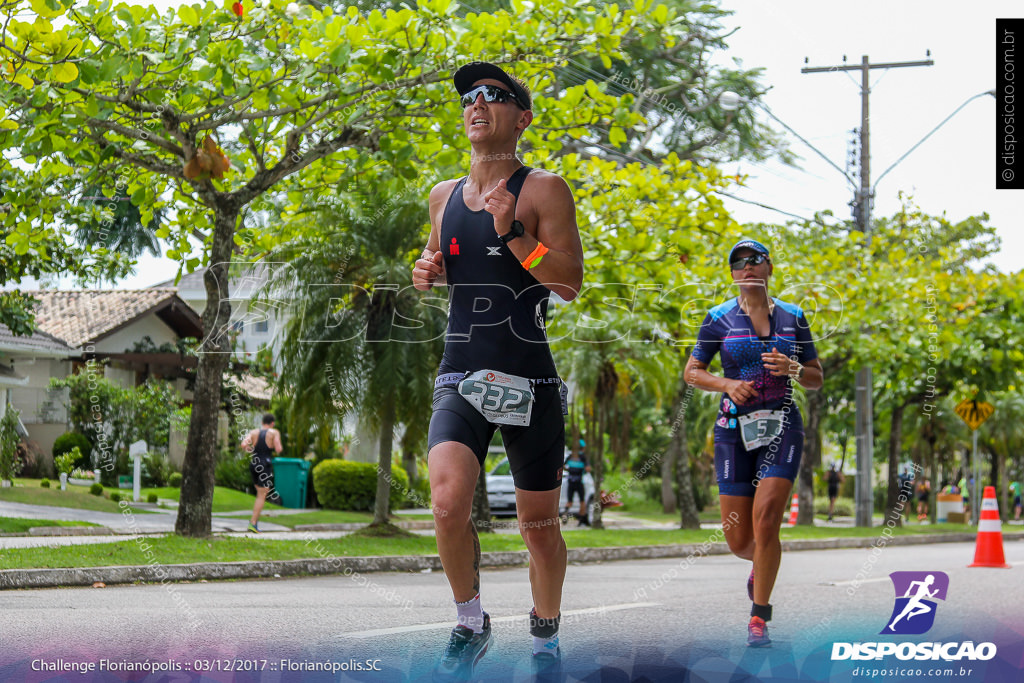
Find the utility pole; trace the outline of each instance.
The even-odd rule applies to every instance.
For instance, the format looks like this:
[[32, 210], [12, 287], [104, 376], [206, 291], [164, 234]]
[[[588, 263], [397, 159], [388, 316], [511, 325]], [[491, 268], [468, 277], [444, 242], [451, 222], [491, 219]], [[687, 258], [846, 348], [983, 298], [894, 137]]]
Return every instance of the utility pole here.
[[[855, 437], [857, 453], [856, 501], [856, 526], [872, 527], [873, 494], [872, 484], [873, 460], [873, 391], [872, 368], [868, 365], [858, 370], [856, 377], [856, 406]], [[859, 65], [842, 65], [826, 67], [803, 67], [801, 73], [813, 73], [861, 70], [860, 177], [860, 186], [854, 201], [854, 213], [858, 229], [865, 233], [870, 244], [871, 212], [873, 197], [870, 181], [870, 122], [869, 118], [870, 70], [933, 65], [933, 59], [921, 61], [871, 64], [866, 54]]]

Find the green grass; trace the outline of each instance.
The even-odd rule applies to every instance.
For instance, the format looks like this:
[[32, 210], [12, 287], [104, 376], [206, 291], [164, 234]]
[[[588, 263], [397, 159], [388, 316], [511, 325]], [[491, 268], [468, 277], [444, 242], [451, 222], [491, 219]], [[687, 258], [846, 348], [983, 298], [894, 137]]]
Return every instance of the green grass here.
[[55, 526], [64, 527], [94, 527], [99, 525], [86, 522], [22, 518], [10, 517], [0, 517], [0, 533], [17, 533], [22, 534], [27, 533], [30, 528], [37, 527]]
[[[15, 486], [7, 488], [0, 488], [0, 500], [10, 502], [48, 506], [64, 507], [103, 512], [121, 513], [122, 509], [120, 505], [106, 497], [96, 496], [89, 493], [89, 487], [69, 485], [66, 491], [61, 491], [59, 482], [51, 480], [51, 488], [40, 487], [38, 479], [20, 479], [15, 479]], [[135, 514], [144, 513], [144, 510], [133, 510]], [[111, 491], [117, 491], [117, 489], [106, 489], [106, 496]], [[121, 490], [122, 495], [126, 492]]]
[[[214, 490], [212, 512], [216, 513], [231, 512], [243, 510], [252, 510], [256, 496], [225, 487], [215, 486]], [[141, 488], [141, 499], [146, 500], [150, 493], [155, 493], [159, 498], [180, 501], [180, 489], [172, 487], [162, 487], [158, 488]], [[278, 505], [266, 503], [264, 510], [268, 511], [285, 509]]]
[[[290, 514], [265, 514], [260, 518], [290, 528], [300, 525], [322, 524], [371, 523], [373, 519], [373, 513], [350, 511], [327, 510], [318, 510], [311, 512], [305, 512]], [[392, 523], [409, 520], [433, 520], [432, 514], [415, 514], [403, 515], [392, 515]], [[248, 518], [249, 514], [244, 515], [228, 515], [227, 518]]]
[[[117, 543], [46, 548], [11, 549], [0, 554], [0, 569], [51, 567], [74, 567], [148, 564], [154, 561], [164, 564], [211, 562], [284, 560], [335, 556], [344, 557], [375, 555], [431, 555], [437, 553], [434, 537], [408, 534], [380, 537], [367, 533], [352, 534], [336, 539], [303, 540], [299, 540], [278, 541], [253, 537], [217, 537], [209, 539], [188, 539], [175, 536], [149, 536]], [[569, 548], [699, 543], [720, 538], [713, 530], [584, 530], [563, 532]], [[882, 529], [797, 527], [782, 529], [782, 539], [813, 539], [839, 537], [879, 537]], [[484, 552], [526, 550], [519, 534], [480, 534], [481, 547]], [[971, 527], [964, 525], [941, 524], [929, 526], [914, 526], [895, 530], [894, 535], [970, 531]], [[143, 543], [148, 544], [150, 555], [139, 547]]]

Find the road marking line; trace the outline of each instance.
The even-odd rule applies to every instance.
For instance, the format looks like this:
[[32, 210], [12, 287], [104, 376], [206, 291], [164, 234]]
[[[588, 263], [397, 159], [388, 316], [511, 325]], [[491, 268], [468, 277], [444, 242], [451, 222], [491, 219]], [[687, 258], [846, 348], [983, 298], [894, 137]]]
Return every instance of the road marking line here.
[[[452, 621], [434, 623], [365, 631], [341, 633], [339, 637], [358, 638], [367, 638], [379, 636], [447, 628], [451, 628]], [[600, 607], [566, 611], [562, 612], [562, 618], [584, 615], [599, 614], [610, 612], [658, 606], [662, 603], [650, 602], [639, 602], [613, 605], [605, 605]], [[505, 623], [520, 621], [527, 622], [527, 616], [509, 616], [490, 619], [492, 624]]]
[[886, 582], [890, 580], [888, 576], [883, 576], [885, 577], [857, 580], [857, 579], [846, 581], [829, 581], [823, 582], [819, 585], [833, 586], [858, 585], [867, 583], [882, 582]]

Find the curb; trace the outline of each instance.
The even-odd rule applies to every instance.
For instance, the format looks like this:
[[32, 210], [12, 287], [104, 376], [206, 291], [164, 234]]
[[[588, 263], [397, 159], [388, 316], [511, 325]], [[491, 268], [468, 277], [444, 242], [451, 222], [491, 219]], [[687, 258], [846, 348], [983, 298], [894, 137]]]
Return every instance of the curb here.
[[[443, 569], [437, 555], [410, 556], [325, 557], [321, 558], [262, 562], [217, 562], [171, 565], [116, 566], [77, 568], [0, 570], [0, 590], [73, 586], [91, 586], [98, 581], [108, 585], [159, 582], [277, 578], [289, 576], [312, 576], [394, 571], [416, 572]], [[726, 543], [709, 541], [704, 543], [649, 546], [625, 546], [601, 548], [576, 548], [568, 550], [568, 562], [576, 564], [631, 560], [730, 554]], [[783, 541], [783, 550], [790, 551], [872, 547], [879, 543], [879, 537], [862, 537]], [[919, 545], [933, 543], [969, 542], [976, 539], [976, 533], [959, 532], [946, 534], [920, 535], [890, 538], [884, 545]], [[483, 552], [480, 564], [485, 567], [514, 567], [528, 563], [528, 551]], [[1024, 541], [1024, 532], [1003, 533], [1004, 541]]]

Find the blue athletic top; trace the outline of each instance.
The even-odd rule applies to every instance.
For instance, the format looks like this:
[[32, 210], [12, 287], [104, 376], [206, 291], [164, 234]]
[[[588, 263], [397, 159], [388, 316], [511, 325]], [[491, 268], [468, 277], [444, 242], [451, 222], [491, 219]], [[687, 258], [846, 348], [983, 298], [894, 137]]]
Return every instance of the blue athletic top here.
[[[439, 374], [490, 369], [532, 379], [557, 377], [557, 372], [549, 347], [545, 328], [549, 290], [524, 269], [509, 247], [499, 240], [493, 226], [493, 216], [484, 210], [472, 211], [465, 204], [463, 197], [464, 177], [458, 183], [450, 196], [441, 221], [440, 238], [449, 290], [449, 308], [446, 341]], [[506, 187], [517, 199], [530, 168], [523, 166], [508, 179]]]
[[586, 459], [574, 460], [570, 458], [565, 462], [565, 466], [568, 470], [568, 477], [570, 482], [581, 482], [583, 478], [587, 464], [585, 460]]
[[798, 306], [773, 298], [775, 306], [773, 313], [769, 315], [770, 333], [767, 337], [758, 337], [749, 317], [739, 306], [738, 299], [734, 298], [711, 309], [702, 324], [691, 357], [708, 365], [716, 353], [720, 353], [725, 378], [752, 382], [759, 395], [756, 399], [742, 406], [737, 405], [723, 392], [718, 423], [720, 427], [736, 427], [735, 416], [763, 409], [778, 410], [785, 405], [792, 390], [789, 378], [773, 376], [765, 366], [760, 354], [772, 351], [773, 347], [790, 357], [795, 355], [800, 364], [816, 359], [817, 355], [805, 316]]

